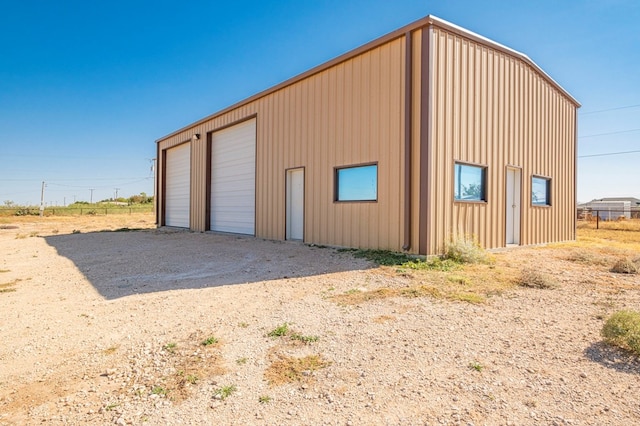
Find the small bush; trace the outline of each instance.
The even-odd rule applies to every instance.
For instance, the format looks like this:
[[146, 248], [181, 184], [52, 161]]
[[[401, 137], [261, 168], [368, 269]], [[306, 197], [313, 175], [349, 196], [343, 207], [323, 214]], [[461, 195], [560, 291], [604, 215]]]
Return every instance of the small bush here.
[[557, 284], [553, 278], [537, 270], [528, 268], [522, 270], [520, 276], [518, 280], [518, 285], [524, 287], [542, 289], [551, 289], [557, 287]]
[[623, 310], [615, 313], [606, 321], [601, 332], [606, 343], [620, 347], [633, 352], [637, 355], [640, 355], [640, 313], [628, 310]]
[[474, 237], [460, 234], [454, 237], [446, 244], [444, 258], [459, 263], [482, 263], [487, 261], [487, 255], [485, 251]]
[[638, 267], [634, 262], [629, 259], [619, 259], [613, 266], [610, 270], [611, 272], [621, 274], [638, 274]]
[[218, 343], [218, 339], [216, 337], [212, 336], [209, 337], [201, 342], [201, 345], [204, 346], [209, 346]]
[[282, 324], [271, 331], [266, 335], [269, 337], [279, 337], [284, 336], [288, 333], [289, 329], [287, 322]]

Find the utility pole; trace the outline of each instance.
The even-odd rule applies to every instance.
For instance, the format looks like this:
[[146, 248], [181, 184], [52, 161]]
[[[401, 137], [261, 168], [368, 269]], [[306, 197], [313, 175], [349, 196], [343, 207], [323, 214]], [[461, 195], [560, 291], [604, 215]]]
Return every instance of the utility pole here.
[[45, 183], [45, 181], [42, 181], [41, 195], [40, 212], [40, 217], [43, 217], [45, 207], [44, 202]]
[[90, 188], [89, 191], [90, 189], [90, 204], [93, 204], [93, 194], [94, 188]]
[[115, 188], [115, 197], [114, 201], [117, 201], [118, 199], [118, 192], [120, 188]]

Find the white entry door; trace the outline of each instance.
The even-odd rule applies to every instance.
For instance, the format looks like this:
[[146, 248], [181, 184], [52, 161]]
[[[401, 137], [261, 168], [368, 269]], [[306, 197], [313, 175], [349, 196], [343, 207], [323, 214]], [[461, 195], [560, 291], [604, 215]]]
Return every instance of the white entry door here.
[[506, 193], [506, 245], [519, 245], [520, 243], [521, 192], [521, 170], [516, 168], [507, 168]]
[[304, 168], [295, 169], [287, 170], [286, 183], [286, 240], [304, 240]]

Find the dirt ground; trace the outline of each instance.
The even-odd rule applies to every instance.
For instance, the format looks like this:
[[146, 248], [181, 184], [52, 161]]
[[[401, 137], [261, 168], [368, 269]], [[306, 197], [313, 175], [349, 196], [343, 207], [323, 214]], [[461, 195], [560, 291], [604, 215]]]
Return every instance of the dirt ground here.
[[[633, 256], [633, 252], [617, 245], [583, 248], [570, 244], [499, 251], [487, 275], [528, 267], [547, 273], [559, 285], [551, 290], [511, 286], [487, 293], [484, 302], [471, 303], [415, 292], [390, 292], [428, 284], [431, 275], [400, 272], [392, 267], [380, 267], [336, 249], [234, 236], [155, 228], [151, 215], [51, 218], [0, 218], [0, 424], [235, 425], [539, 425], [625, 425], [640, 424], [640, 359], [601, 342], [600, 331], [607, 316], [618, 309], [640, 309], [640, 276], [610, 273], [615, 256]], [[341, 303], [340, 295], [364, 295], [357, 303]], [[453, 277], [463, 286], [468, 283], [464, 269]]]

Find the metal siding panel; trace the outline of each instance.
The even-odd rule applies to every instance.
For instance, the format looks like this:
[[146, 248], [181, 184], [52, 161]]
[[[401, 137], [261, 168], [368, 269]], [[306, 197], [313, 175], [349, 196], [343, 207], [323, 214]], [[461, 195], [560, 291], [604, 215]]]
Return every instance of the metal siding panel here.
[[[521, 200], [521, 243], [528, 244], [563, 240], [573, 238], [571, 227], [575, 194], [573, 180], [575, 154], [573, 120], [565, 120], [564, 107], [575, 113], [575, 106], [529, 65], [521, 60], [436, 27], [433, 50], [435, 65], [432, 77], [434, 86], [433, 133], [433, 159], [431, 177], [432, 201], [432, 237], [430, 243], [431, 250], [440, 250], [449, 236], [458, 232], [474, 234], [486, 248], [504, 246], [506, 165], [522, 167]], [[488, 165], [487, 203], [453, 203], [452, 166], [455, 160]], [[530, 203], [531, 179], [532, 173], [552, 177], [553, 190], [551, 207], [532, 207]]]

